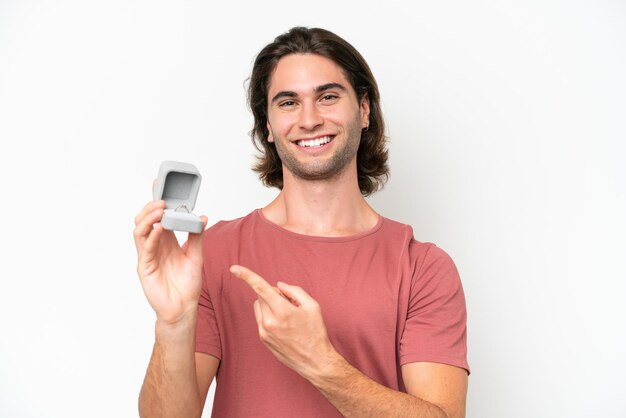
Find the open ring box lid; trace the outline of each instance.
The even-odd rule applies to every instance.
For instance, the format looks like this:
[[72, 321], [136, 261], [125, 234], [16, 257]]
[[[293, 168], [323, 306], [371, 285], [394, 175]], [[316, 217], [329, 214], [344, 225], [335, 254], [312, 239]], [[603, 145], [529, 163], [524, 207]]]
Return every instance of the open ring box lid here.
[[195, 166], [187, 163], [172, 161], [164, 161], [160, 166], [156, 183], [153, 192], [153, 196], [154, 200], [165, 200], [166, 206], [161, 222], [164, 229], [176, 231], [184, 231], [194, 233], [198, 233], [202, 232], [202, 222], [199, 217], [192, 213], [195, 205], [199, 190], [201, 181], [201, 175]]

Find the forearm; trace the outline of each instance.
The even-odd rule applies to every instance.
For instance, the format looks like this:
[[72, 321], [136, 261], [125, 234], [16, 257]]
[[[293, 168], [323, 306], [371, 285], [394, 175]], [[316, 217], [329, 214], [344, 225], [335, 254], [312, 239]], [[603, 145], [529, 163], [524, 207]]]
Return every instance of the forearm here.
[[308, 379], [339, 411], [344, 417], [412, 417], [435, 418], [448, 418], [445, 412], [437, 406], [409, 394], [394, 390], [380, 384], [369, 378], [348, 363], [340, 355], [322, 374]]
[[197, 316], [195, 312], [175, 326], [162, 324], [157, 320], [155, 342], [151, 359], [139, 397], [139, 413], [141, 417], [200, 417], [202, 409], [198, 388], [195, 365], [195, 328]]

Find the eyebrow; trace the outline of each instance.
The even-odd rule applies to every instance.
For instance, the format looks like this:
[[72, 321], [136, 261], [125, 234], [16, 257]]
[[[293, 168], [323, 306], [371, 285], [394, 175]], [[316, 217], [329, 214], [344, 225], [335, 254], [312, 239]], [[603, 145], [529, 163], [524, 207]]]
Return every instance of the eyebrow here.
[[[347, 91], [346, 87], [339, 83], [331, 82], [318, 86], [314, 89], [315, 93], [320, 93], [332, 89], [337, 89], [345, 92]], [[293, 98], [298, 97], [297, 93], [293, 91], [279, 91], [271, 100], [271, 104], [278, 100], [282, 98], [288, 97]]]

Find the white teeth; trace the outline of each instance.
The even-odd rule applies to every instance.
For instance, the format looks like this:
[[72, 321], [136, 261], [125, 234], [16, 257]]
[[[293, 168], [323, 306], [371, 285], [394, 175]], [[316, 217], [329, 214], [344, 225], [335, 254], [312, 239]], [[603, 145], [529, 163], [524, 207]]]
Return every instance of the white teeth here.
[[328, 136], [324, 137], [318, 138], [310, 140], [301, 140], [296, 142], [297, 145], [303, 147], [318, 147], [326, 144], [330, 142], [332, 137]]

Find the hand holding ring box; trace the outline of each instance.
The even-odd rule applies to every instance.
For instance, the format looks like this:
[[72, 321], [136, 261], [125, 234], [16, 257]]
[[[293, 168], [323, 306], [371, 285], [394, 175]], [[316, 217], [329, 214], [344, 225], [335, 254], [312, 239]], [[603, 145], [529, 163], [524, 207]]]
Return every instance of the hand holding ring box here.
[[192, 233], [201, 233], [203, 228], [202, 220], [192, 212], [195, 205], [201, 181], [201, 175], [194, 165], [186, 163], [174, 161], [164, 161], [160, 166], [156, 183], [153, 192], [153, 196], [154, 200], [165, 200], [166, 206], [161, 222], [164, 229], [175, 231], [184, 231]]

